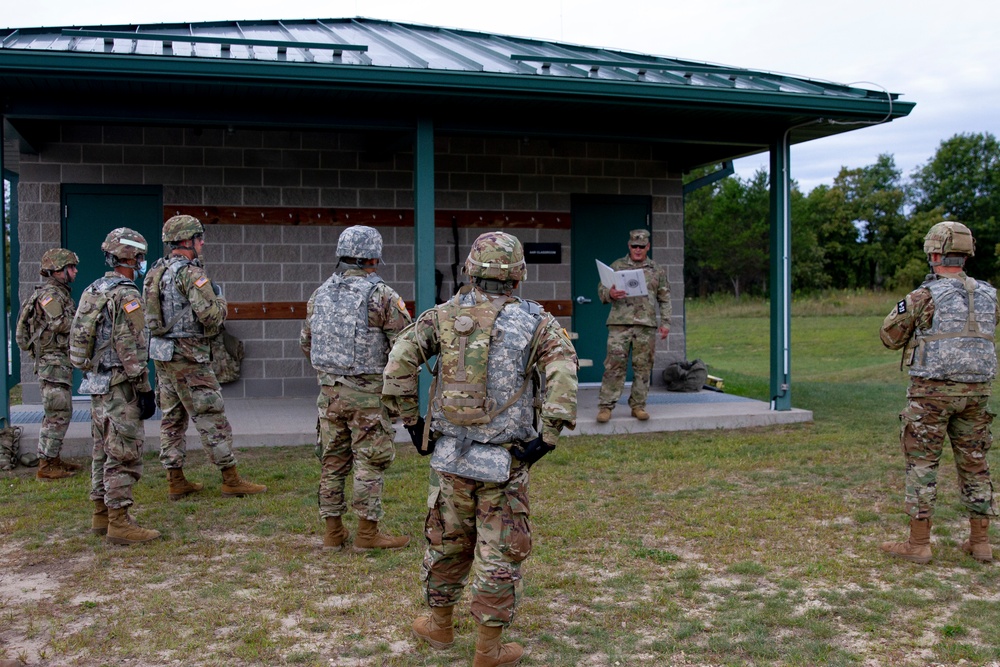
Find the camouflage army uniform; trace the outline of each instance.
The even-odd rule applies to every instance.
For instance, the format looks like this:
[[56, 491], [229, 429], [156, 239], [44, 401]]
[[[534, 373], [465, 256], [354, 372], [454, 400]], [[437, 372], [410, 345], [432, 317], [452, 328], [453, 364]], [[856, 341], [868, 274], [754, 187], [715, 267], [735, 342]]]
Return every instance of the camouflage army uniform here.
[[[639, 269], [643, 270], [648, 292], [646, 296], [627, 297], [616, 300], [611, 299], [608, 288], [601, 283], [597, 289], [601, 303], [611, 303], [611, 311], [607, 320], [608, 332], [607, 354], [604, 363], [604, 372], [598, 401], [600, 407], [612, 409], [616, 405], [624, 387], [630, 347], [632, 356], [633, 381], [628, 403], [631, 408], [645, 408], [654, 361], [657, 329], [661, 325], [669, 327], [671, 316], [670, 289], [665, 269], [647, 257], [643, 262], [637, 263], [627, 256], [615, 261], [610, 267], [615, 271]], [[659, 304], [659, 320], [656, 312]]]
[[[321, 465], [321, 476], [319, 490], [319, 509], [321, 518], [342, 516], [347, 510], [345, 495], [346, 481], [353, 471], [353, 491], [352, 506], [360, 518], [378, 522], [383, 516], [382, 498], [385, 472], [394, 460], [394, 431], [387, 411], [381, 400], [383, 382], [381, 373], [341, 375], [316, 369], [320, 388], [317, 404], [319, 420], [319, 442]], [[368, 327], [383, 331], [390, 340], [412, 320], [396, 290], [380, 281], [371, 293], [368, 303]], [[325, 285], [314, 292], [307, 304], [307, 315], [301, 331], [300, 346], [306, 357], [311, 359], [314, 343], [314, 329], [338, 327], [338, 322], [314, 322], [315, 302]], [[363, 278], [369, 274], [362, 268], [350, 268], [340, 274], [345, 278]]]
[[34, 308], [33, 325], [37, 337], [32, 341], [19, 322], [16, 338], [18, 344], [33, 357], [38, 378], [44, 415], [39, 434], [38, 455], [46, 459], [59, 458], [64, 438], [72, 418], [72, 368], [68, 356], [70, 328], [76, 308], [68, 285], [50, 277], [39, 287], [24, 308]]
[[[990, 427], [994, 417], [988, 406], [992, 379], [978, 382], [965, 382], [936, 377], [915, 376], [912, 364], [921, 351], [914, 343], [914, 334], [931, 328], [937, 307], [926, 282], [896, 305], [883, 322], [880, 332], [881, 341], [889, 349], [906, 349], [903, 362], [911, 366], [907, 406], [901, 413], [901, 446], [906, 459], [905, 510], [912, 519], [929, 519], [933, 514], [937, 494], [936, 479], [945, 436], [949, 436], [957, 469], [962, 503], [971, 515], [997, 516], [987, 456], [992, 443]], [[997, 311], [995, 294], [976, 292], [977, 311], [985, 310], [990, 330], [1000, 321]], [[963, 272], [936, 280], [966, 281], [968, 276]], [[991, 336], [987, 347], [994, 349]], [[984, 298], [985, 308], [978, 305]]]
[[[231, 426], [225, 414], [221, 387], [212, 369], [210, 342], [227, 317], [227, 304], [224, 298], [214, 293], [212, 284], [199, 261], [174, 256], [163, 260], [168, 264], [179, 263], [175, 275], [177, 289], [190, 306], [194, 320], [203, 334], [165, 339], [173, 343], [173, 352], [169, 361], [154, 360], [158, 384], [159, 405], [162, 411], [160, 461], [168, 470], [183, 468], [186, 458], [186, 433], [190, 419], [194, 423], [208, 457], [220, 469], [236, 466]], [[163, 344], [163, 338], [153, 342]]]
[[[472, 614], [478, 625], [507, 627], [512, 621], [521, 592], [521, 565], [531, 552], [532, 540], [529, 519], [529, 465], [512, 457], [509, 478], [502, 482], [485, 482], [431, 469], [425, 535], [428, 542], [422, 569], [426, 600], [433, 609], [456, 606], [472, 573]], [[535, 366], [545, 379], [540, 411], [543, 442], [556, 446], [561, 429], [576, 427], [577, 358], [573, 347], [554, 317], [539, 308], [533, 344], [525, 347], [523, 365], [530, 349], [535, 349]], [[386, 399], [394, 403], [408, 424], [417, 417], [417, 388], [420, 363], [442, 352], [440, 317], [444, 318], [449, 304], [443, 304], [424, 313], [395, 339], [384, 374]], [[502, 434], [517, 432], [526, 441], [539, 435], [530, 421], [510, 424], [508, 413], [519, 408], [516, 403], [488, 424], [467, 429], [474, 439], [478, 430], [488, 434], [495, 424], [506, 424], [490, 443], [509, 449], [514, 443]], [[430, 429], [443, 435], [437, 446], [460, 432], [434, 409]], [[498, 297], [467, 285], [455, 298], [468, 306]], [[504, 310], [522, 308], [521, 299], [507, 296], [497, 320], [502, 319]], [[535, 402], [530, 388], [523, 397], [531, 411]], [[532, 369], [504, 369], [504, 373], [518, 376]], [[491, 331], [492, 347], [506, 332]]]
[[108, 314], [112, 315], [110, 326], [111, 349], [99, 358], [96, 372], [86, 372], [81, 391], [88, 385], [88, 378], [100, 374], [110, 374], [109, 389], [104, 393], [91, 393], [93, 447], [91, 500], [103, 500], [109, 509], [126, 508], [133, 504], [132, 486], [142, 477], [142, 454], [144, 442], [144, 430], [136, 393], [151, 391], [147, 366], [148, 361], [144, 317], [144, 304], [136, 284], [111, 270], [87, 288], [105, 292], [103, 285], [114, 283], [106, 291], [108, 300], [105, 308], [95, 312], [82, 301], [74, 319], [70, 341], [71, 347], [83, 347], [78, 334], [86, 323], [96, 319], [98, 330], [107, 325]]

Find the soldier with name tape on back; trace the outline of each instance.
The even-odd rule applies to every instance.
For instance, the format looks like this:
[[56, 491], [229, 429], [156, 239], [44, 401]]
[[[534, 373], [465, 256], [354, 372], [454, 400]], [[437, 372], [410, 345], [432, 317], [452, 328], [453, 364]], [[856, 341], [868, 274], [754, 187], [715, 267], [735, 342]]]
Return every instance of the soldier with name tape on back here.
[[382, 255], [383, 239], [376, 229], [366, 226], [351, 226], [340, 233], [336, 251], [339, 269], [313, 293], [307, 304], [307, 314], [300, 336], [301, 349], [317, 372], [320, 391], [317, 401], [321, 476], [319, 488], [320, 518], [327, 524], [322, 548], [340, 552], [350, 535], [342, 519], [347, 510], [345, 495], [346, 481], [353, 471], [352, 507], [359, 520], [353, 549], [360, 551], [376, 548], [401, 548], [409, 542], [409, 537], [392, 537], [379, 531], [378, 522], [383, 518], [384, 475], [395, 458], [394, 431], [387, 411], [381, 400], [382, 376], [391, 340], [412, 320], [400, 296], [376, 274]]

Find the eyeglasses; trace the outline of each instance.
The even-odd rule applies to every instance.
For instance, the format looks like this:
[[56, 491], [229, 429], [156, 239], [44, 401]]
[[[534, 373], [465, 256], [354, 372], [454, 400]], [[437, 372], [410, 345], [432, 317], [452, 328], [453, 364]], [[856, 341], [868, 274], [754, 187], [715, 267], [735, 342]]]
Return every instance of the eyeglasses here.
[[630, 248], [635, 249], [644, 249], [648, 247], [646, 244], [632, 244], [631, 243]]

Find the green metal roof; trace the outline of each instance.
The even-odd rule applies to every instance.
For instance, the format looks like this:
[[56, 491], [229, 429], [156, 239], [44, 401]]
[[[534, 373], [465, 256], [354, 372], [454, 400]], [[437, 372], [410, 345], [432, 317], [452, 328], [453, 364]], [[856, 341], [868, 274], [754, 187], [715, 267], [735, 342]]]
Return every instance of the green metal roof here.
[[905, 116], [915, 106], [893, 94], [810, 79], [630, 52], [419, 25], [357, 18], [343, 19], [0, 29], [0, 85], [5, 117], [26, 141], [44, 141], [44, 126], [52, 120], [128, 123], [222, 124], [293, 128], [359, 128], [412, 129], [415, 117], [432, 119], [437, 131], [657, 142], [668, 145], [671, 162], [678, 170], [758, 152], [789, 128], [793, 144]]

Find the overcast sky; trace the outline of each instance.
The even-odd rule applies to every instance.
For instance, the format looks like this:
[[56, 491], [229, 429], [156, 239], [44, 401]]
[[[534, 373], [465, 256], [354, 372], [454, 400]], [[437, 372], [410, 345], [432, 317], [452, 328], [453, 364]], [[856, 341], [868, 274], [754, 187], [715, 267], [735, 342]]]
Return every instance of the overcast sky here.
[[[821, 183], [831, 183], [842, 166], [853, 168], [873, 164], [880, 153], [891, 153], [905, 176], [932, 157], [940, 142], [958, 133], [989, 132], [1000, 137], [1000, 39], [995, 34], [1000, 21], [1000, 0], [841, 0], [833, 3], [802, 0], [502, 0], [495, 2], [471, 0], [266, 0], [170, 0], [166, 2], [136, 2], [132, 0], [7, 0], [0, 16], [0, 26], [11, 27], [168, 23], [231, 20], [364, 17], [484, 31], [696, 60], [807, 77], [888, 90], [918, 104], [907, 118], [800, 145], [792, 148], [792, 175], [806, 191]], [[756, 168], [768, 168], [765, 154], [737, 161], [738, 174], [747, 178]]]

